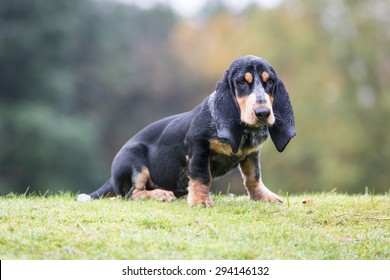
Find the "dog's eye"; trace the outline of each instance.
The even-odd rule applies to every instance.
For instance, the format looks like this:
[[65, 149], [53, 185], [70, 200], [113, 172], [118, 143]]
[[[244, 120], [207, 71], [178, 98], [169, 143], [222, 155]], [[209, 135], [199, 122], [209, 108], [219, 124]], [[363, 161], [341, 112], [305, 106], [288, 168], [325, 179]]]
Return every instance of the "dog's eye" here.
[[239, 80], [236, 82], [240, 85], [246, 85], [247, 83], [247, 82], [244, 78]]
[[271, 79], [268, 79], [265, 83], [265, 88], [266, 92], [272, 92], [272, 89], [274, 85], [274, 80], [270, 78]]
[[268, 85], [272, 86], [274, 83], [273, 79], [268, 79], [267, 81], [267, 85]]

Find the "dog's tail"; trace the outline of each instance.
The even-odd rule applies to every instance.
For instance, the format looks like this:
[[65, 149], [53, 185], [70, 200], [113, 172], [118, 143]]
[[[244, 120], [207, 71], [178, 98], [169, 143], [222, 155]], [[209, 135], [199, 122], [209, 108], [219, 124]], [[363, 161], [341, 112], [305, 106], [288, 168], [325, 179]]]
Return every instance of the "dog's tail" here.
[[100, 188], [93, 192], [89, 194], [85, 194], [85, 193], [80, 194], [76, 197], [76, 201], [88, 201], [94, 199], [104, 198], [105, 197], [114, 195], [113, 186], [110, 177], [110, 179], [107, 180], [105, 184], [103, 184]]

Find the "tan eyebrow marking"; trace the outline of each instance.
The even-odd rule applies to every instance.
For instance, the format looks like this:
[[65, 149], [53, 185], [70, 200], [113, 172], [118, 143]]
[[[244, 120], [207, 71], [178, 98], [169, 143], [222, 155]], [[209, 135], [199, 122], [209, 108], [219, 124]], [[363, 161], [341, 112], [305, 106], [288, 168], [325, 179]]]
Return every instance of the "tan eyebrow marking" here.
[[249, 83], [252, 83], [253, 81], [253, 77], [251, 73], [247, 72], [246, 71], [244, 78], [245, 76], [245, 80]]
[[264, 71], [261, 76], [262, 76], [262, 78], [263, 82], [267, 82], [267, 81], [269, 78], [269, 73], [265, 71]]

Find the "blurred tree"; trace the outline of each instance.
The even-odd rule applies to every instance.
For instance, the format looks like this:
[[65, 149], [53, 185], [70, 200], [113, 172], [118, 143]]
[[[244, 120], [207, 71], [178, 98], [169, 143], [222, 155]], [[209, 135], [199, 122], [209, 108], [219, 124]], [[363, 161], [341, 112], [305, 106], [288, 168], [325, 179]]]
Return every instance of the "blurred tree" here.
[[[153, 94], [139, 88], [156, 73], [148, 72], [144, 69], [155, 69], [154, 65], [148, 65], [139, 54], [150, 45], [156, 47], [146, 55], [159, 53], [157, 47], [175, 21], [174, 14], [161, 7], [148, 11], [142, 11], [134, 7], [113, 3], [82, 0], [34, 1], [5, 0], [0, 7], [0, 193], [23, 192], [30, 186], [30, 191], [37, 191], [94, 188], [109, 176], [110, 161], [119, 146], [105, 146], [105, 142], [117, 144], [114, 140], [120, 134], [121, 145], [126, 137], [130, 137], [131, 123], [138, 121], [133, 114], [136, 110], [142, 119], [145, 115], [145, 105], [137, 109], [136, 98], [148, 92], [149, 96], [139, 98], [139, 104], [152, 104]], [[138, 125], [144, 125], [151, 120], [147, 119]], [[163, 72], [160, 76], [165, 74], [161, 67], [154, 70]], [[157, 83], [164, 84], [164, 80]]]
[[365, 1], [321, 1], [314, 5], [309, 1], [301, 1], [307, 8], [306, 13], [313, 15], [317, 20], [316, 25], [319, 33], [327, 38], [326, 46], [330, 51], [330, 59], [334, 61], [334, 65], [337, 70], [338, 80], [343, 81], [337, 88], [338, 95], [334, 96], [327, 94], [329, 101], [333, 100], [330, 107], [318, 108], [326, 112], [322, 122], [329, 124], [329, 131], [323, 144], [328, 149], [323, 149], [328, 160], [322, 162], [322, 166], [329, 178], [321, 178], [321, 181], [336, 186], [345, 191], [362, 191], [366, 185], [377, 191], [383, 192], [389, 190], [388, 177], [386, 170], [390, 170], [390, 147], [384, 143], [390, 142], [390, 135], [385, 127], [390, 115], [390, 82], [388, 78], [390, 73], [390, 34], [388, 29], [390, 21], [386, 15], [390, 12], [390, 3], [386, 1], [369, 2]]
[[76, 112], [79, 105], [77, 93], [79, 59], [82, 55], [77, 45], [82, 43], [73, 37], [82, 37], [81, 33], [85, 32], [84, 16], [90, 20], [94, 10], [86, 1], [2, 1], [0, 9], [1, 34], [0, 45], [0, 144], [1, 148], [0, 159], [0, 183], [2, 192], [15, 191], [24, 191], [30, 186], [31, 190], [64, 189], [72, 185], [81, 185], [85, 182], [94, 182], [95, 170], [100, 167], [101, 157], [95, 154], [97, 146], [95, 139], [99, 136], [98, 129], [92, 125], [96, 121], [82, 112]]

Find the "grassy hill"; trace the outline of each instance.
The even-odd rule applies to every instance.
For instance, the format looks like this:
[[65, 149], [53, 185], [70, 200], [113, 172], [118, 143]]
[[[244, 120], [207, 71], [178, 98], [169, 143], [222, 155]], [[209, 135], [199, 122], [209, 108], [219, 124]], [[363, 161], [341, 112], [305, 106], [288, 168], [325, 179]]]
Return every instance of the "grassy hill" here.
[[75, 201], [75, 196], [71, 194], [63, 194], [44, 196], [11, 195], [0, 198], [0, 259], [390, 259], [390, 195], [347, 195], [332, 193], [319, 193], [284, 197], [287, 202], [281, 205], [249, 201], [247, 197], [218, 195], [213, 197], [217, 205], [213, 208], [192, 208], [187, 206], [186, 200], [179, 200], [169, 203], [150, 201], [99, 200], [82, 203]]

